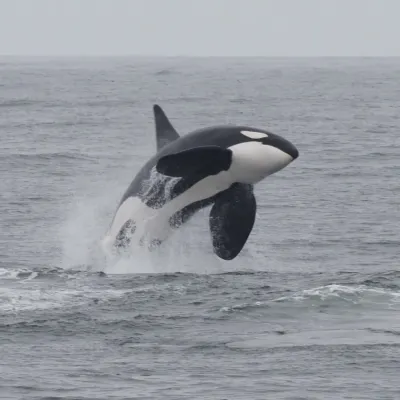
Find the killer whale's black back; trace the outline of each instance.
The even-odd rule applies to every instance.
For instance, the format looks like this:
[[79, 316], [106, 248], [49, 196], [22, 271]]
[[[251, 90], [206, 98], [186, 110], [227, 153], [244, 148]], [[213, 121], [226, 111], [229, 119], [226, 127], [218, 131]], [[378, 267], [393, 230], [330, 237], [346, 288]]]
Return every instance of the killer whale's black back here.
[[[243, 130], [253, 130], [255, 129], [247, 126], [220, 125], [196, 130], [183, 136], [182, 136], [161, 148], [161, 150], [151, 157], [139, 171], [124, 194], [119, 205], [120, 205], [129, 197], [139, 197], [148, 207], [157, 208], [164, 206], [165, 202], [179, 195], [196, 183], [208, 175], [206, 168], [198, 174], [181, 180], [175, 184], [171, 191], [169, 199], [167, 199], [163, 196], [164, 190], [164, 185], [153, 185], [149, 191], [146, 184], [150, 181], [152, 169], [156, 166], [158, 160], [163, 156], [176, 153], [193, 148], [203, 146], [218, 146], [223, 148], [227, 148], [236, 144], [252, 140], [239, 132]], [[257, 129], [258, 132], [264, 132], [269, 135], [271, 133]]]

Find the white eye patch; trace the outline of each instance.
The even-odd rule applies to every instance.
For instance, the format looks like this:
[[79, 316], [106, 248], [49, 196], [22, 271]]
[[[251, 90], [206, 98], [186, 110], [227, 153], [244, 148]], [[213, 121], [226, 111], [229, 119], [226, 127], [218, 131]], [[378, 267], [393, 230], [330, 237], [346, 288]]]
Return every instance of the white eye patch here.
[[264, 133], [260, 132], [252, 131], [241, 131], [242, 134], [252, 139], [259, 139], [263, 138], [268, 137], [268, 135]]

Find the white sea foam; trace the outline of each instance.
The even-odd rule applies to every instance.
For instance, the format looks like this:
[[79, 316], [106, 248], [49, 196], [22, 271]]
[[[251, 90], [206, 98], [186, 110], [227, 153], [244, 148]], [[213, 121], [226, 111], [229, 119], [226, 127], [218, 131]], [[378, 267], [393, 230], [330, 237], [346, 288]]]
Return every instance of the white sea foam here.
[[388, 290], [387, 289], [370, 287], [363, 285], [352, 286], [348, 285], [330, 284], [331, 285], [322, 286], [314, 288], [302, 290], [290, 296], [286, 296], [275, 299], [274, 301], [278, 302], [290, 300], [295, 301], [303, 301], [309, 299], [314, 299], [323, 301], [337, 298], [355, 303], [362, 301], [368, 301], [369, 298], [372, 301], [377, 300], [382, 297], [387, 299], [388, 297], [395, 301], [400, 300], [400, 292]]
[[83, 290], [65, 289], [48, 289], [38, 288], [34, 289], [30, 287], [26, 289], [22, 287], [0, 287], [0, 311], [8, 313], [25, 311], [51, 309], [60, 308], [85, 303], [92, 301], [106, 301], [111, 299], [120, 298], [133, 289], [116, 290], [118, 289], [107, 289], [95, 290], [91, 289], [87, 291]]

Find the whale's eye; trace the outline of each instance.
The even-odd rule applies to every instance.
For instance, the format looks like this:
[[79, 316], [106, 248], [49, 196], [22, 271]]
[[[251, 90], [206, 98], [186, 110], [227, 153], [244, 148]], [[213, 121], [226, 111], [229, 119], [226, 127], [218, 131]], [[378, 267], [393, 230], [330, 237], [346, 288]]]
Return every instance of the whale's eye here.
[[242, 130], [241, 133], [246, 136], [252, 139], [260, 139], [268, 137], [269, 136], [265, 133], [254, 131], [248, 131]]

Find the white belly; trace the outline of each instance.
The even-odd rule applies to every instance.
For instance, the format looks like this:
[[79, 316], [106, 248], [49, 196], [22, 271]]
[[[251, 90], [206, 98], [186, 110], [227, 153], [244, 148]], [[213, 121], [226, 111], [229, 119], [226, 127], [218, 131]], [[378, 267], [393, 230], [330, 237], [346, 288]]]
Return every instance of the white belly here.
[[103, 242], [104, 246], [109, 249], [114, 242], [117, 235], [125, 222], [131, 219], [135, 222], [136, 229], [132, 237], [131, 244], [137, 244], [144, 239], [148, 244], [155, 240], [165, 241], [173, 232], [174, 228], [170, 226], [169, 220], [174, 214], [188, 205], [198, 201], [206, 199], [228, 188], [233, 182], [230, 171], [224, 171], [216, 175], [210, 176], [200, 181], [183, 193], [165, 204], [162, 208], [156, 209], [151, 208], [146, 205], [137, 197], [130, 197], [125, 200], [118, 209], [111, 227]]

